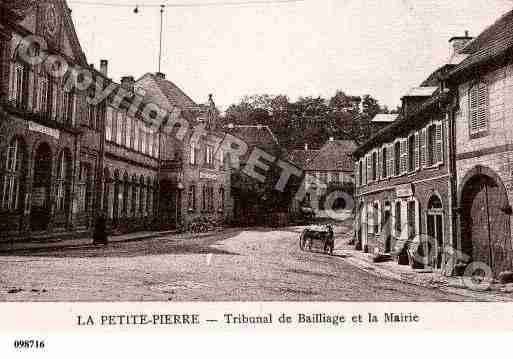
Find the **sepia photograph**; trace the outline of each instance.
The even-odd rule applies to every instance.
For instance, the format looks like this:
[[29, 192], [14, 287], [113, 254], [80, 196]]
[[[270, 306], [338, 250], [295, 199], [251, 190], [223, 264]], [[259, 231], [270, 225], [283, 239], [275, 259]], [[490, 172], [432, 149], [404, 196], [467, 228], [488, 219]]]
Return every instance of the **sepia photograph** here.
[[[0, 2], [0, 303], [237, 302], [337, 303], [344, 302], [513, 302], [513, 1], [501, 0], [175, 0], [4, 0]], [[247, 314], [230, 312], [223, 319], [236, 324], [288, 320], [274, 313]], [[300, 323], [342, 322], [348, 318], [306, 311], [295, 316]], [[169, 317], [164, 314], [152, 317], [158, 323], [196, 324], [194, 314]], [[392, 322], [417, 322], [420, 316], [410, 312], [386, 312], [383, 318]], [[125, 316], [101, 317], [104, 322], [140, 324], [144, 317]], [[82, 326], [97, 320], [86, 315], [72, 319]]]

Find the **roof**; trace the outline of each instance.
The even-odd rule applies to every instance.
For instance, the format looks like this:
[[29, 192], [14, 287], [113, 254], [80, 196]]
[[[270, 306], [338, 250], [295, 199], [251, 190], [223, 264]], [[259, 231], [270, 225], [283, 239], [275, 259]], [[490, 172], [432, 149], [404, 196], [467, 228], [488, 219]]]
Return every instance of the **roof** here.
[[[447, 92], [439, 92], [422, 103], [418, 108], [404, 116], [405, 115], [400, 115], [397, 120], [387, 126], [374, 134], [371, 138], [356, 149], [353, 153], [357, 157], [374, 147], [392, 140], [399, 134], [414, 128], [423, 122], [420, 119], [420, 115], [432, 109], [440, 110], [439, 103], [446, 103], [450, 98], [450, 94]], [[426, 121], [432, 117], [426, 115]]]
[[476, 38], [467, 44], [460, 52], [468, 55], [448, 76], [453, 76], [461, 72], [472, 68], [504, 55], [513, 47], [513, 9], [501, 17], [493, 24], [487, 28]]
[[171, 81], [160, 77], [153, 73], [148, 73], [142, 77], [148, 76], [152, 78], [166, 98], [167, 98], [170, 103], [182, 109], [196, 110], [200, 110], [200, 106], [193, 101], [188, 95], [175, 84]]
[[414, 87], [409, 90], [404, 96], [405, 97], [429, 97], [431, 96], [437, 91], [438, 87], [434, 86], [423, 86], [419, 87]]
[[399, 114], [377, 114], [371, 121], [371, 122], [378, 123], [389, 123], [393, 122], [398, 118]]
[[279, 148], [279, 143], [269, 126], [261, 125], [229, 125], [224, 127], [224, 131], [242, 140], [247, 144], [249, 148], [257, 147], [263, 150], [267, 149], [271, 151], [275, 149]]
[[317, 156], [320, 152], [320, 150], [307, 150], [303, 149], [301, 150], [292, 150], [288, 157], [288, 160], [292, 163], [301, 168], [304, 168], [307, 164], [310, 161]]
[[305, 169], [308, 171], [335, 171], [352, 172], [354, 167], [352, 153], [356, 150], [357, 146], [354, 141], [346, 140], [330, 140], [320, 149], [318, 154], [308, 163]]

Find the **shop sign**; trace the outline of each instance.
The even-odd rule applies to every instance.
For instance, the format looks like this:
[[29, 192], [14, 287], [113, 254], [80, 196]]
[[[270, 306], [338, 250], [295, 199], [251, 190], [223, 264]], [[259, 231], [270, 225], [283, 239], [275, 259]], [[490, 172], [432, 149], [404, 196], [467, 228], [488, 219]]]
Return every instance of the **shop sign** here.
[[214, 173], [207, 172], [201, 171], [200, 174], [200, 179], [211, 180], [217, 180], [217, 175]]
[[60, 136], [60, 131], [56, 129], [50, 128], [34, 122], [29, 121], [28, 126], [30, 131], [32, 131], [42, 133], [47, 135], [53, 137], [58, 140]]
[[403, 184], [405, 185], [400, 185], [396, 187], [396, 195], [398, 198], [411, 197], [413, 196], [413, 189], [411, 184]]

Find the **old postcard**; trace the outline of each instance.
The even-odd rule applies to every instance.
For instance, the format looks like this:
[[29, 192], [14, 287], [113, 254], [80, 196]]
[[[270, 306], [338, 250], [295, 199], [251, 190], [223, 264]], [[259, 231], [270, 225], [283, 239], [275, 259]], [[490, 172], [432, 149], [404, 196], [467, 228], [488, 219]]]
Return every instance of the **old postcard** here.
[[[504, 0], [387, 0], [183, 0], [179, 1], [127, 0], [4, 0], [0, 2], [0, 313], [0, 332], [9, 334], [48, 329], [78, 333], [128, 332], [175, 333], [239, 329], [321, 331], [510, 328], [513, 290], [513, 2]], [[45, 350], [46, 336], [14, 336], [8, 344], [13, 351]]]

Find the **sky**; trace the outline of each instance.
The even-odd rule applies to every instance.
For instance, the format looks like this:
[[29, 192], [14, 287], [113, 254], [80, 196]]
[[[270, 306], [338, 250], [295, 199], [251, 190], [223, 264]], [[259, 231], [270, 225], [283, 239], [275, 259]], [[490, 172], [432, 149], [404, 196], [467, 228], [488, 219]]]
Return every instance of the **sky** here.
[[[239, 102], [244, 95], [261, 94], [286, 94], [292, 101], [301, 96], [319, 96], [330, 98], [339, 89], [351, 95], [371, 95], [390, 108], [399, 105], [401, 96], [410, 88], [418, 85], [447, 60], [450, 54], [449, 39], [453, 36], [462, 36], [467, 29], [471, 36], [476, 36], [500, 16], [513, 8], [513, 0], [306, 0], [292, 3], [214, 6], [167, 7], [164, 14], [162, 72], [198, 103], [206, 102], [211, 92], [219, 108], [224, 111], [230, 104]], [[137, 78], [148, 72], [156, 72], [158, 67], [160, 17], [159, 8], [143, 6], [160, 4], [164, 0], [68, 0], [81, 44], [89, 62], [99, 67], [100, 59], [109, 59], [109, 75], [117, 81], [123, 76], [131, 75]], [[168, 4], [186, 4], [211, 3], [217, 0], [175, 0], [164, 2]], [[125, 7], [112, 7], [82, 4], [83, 2], [114, 3]], [[135, 2], [140, 5], [138, 15], [133, 12]], [[217, 2], [239, 2], [242, 0], [218, 0]]]

